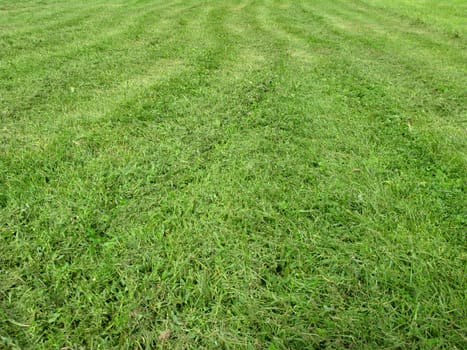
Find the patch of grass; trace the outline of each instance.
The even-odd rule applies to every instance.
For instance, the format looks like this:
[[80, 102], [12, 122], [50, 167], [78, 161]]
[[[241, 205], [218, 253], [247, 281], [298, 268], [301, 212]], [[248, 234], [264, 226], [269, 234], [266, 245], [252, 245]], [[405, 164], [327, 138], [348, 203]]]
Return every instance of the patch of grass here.
[[301, 1], [246, 0], [226, 1], [63, 1], [0, 0], [0, 342], [3, 348], [138, 349], [168, 348], [329, 349], [355, 348], [420, 349], [463, 349], [466, 345], [466, 246], [467, 206], [466, 97], [465, 4], [461, 1], [381, 1], [377, 0]]

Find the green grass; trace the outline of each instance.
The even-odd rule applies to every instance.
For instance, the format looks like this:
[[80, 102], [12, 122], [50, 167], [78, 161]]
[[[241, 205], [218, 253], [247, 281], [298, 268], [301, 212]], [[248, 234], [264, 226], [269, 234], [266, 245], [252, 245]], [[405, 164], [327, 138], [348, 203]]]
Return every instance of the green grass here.
[[[467, 6], [464, 0], [231, 0], [205, 1], [93, 0], [0, 0], [0, 348], [11, 349], [376, 349], [464, 349], [467, 345], [467, 194], [467, 93]], [[172, 331], [167, 339], [158, 339], [165, 329]]]

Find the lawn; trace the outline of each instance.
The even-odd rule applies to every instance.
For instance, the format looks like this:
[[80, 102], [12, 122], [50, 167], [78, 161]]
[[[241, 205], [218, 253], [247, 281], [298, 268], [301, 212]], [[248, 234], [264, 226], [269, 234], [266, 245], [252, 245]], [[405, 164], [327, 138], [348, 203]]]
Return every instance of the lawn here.
[[467, 338], [467, 2], [459, 0], [0, 0], [0, 349], [466, 349]]

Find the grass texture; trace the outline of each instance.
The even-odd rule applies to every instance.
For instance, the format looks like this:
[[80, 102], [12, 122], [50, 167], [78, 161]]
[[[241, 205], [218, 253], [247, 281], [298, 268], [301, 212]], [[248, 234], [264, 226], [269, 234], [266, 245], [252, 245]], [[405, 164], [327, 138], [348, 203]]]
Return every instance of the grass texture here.
[[0, 349], [463, 349], [467, 346], [467, 223], [466, 2], [462, 0], [153, 0], [0, 0]]

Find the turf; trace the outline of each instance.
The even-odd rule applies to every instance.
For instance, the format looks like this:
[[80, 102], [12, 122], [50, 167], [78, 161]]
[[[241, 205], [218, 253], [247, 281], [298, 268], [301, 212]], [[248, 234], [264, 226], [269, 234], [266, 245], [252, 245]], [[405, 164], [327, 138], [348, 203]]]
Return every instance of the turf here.
[[0, 348], [11, 349], [404, 349], [464, 349], [467, 345], [467, 194], [467, 93], [467, 6], [464, 0], [217, 0], [113, 0], [0, 0]]

